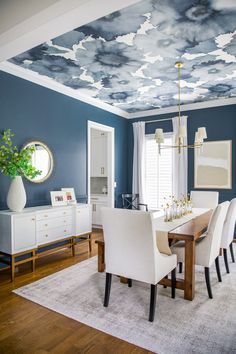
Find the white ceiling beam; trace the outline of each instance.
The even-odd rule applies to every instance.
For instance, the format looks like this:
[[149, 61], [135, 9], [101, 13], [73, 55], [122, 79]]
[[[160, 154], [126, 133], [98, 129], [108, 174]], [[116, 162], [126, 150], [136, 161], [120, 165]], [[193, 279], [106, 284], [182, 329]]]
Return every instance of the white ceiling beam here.
[[[114, 1], [108, 0], [41, 0], [41, 2], [29, 0], [15, 0], [11, 1], [0, 2], [0, 62], [4, 61], [45, 42], [67, 32], [118, 10], [139, 2], [139, 0], [118, 0]], [[13, 24], [9, 29], [9, 22]], [[9, 17], [9, 21], [5, 20]], [[24, 7], [26, 7], [24, 14]], [[26, 6], [31, 6], [30, 8]]]

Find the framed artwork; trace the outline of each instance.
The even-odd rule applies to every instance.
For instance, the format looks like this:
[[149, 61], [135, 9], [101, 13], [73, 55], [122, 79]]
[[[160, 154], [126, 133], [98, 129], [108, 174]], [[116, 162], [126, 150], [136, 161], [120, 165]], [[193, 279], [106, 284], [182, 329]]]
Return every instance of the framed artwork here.
[[67, 205], [66, 193], [63, 191], [52, 191], [50, 192], [51, 198], [51, 202], [52, 206], [58, 206]]
[[204, 142], [203, 147], [195, 150], [194, 155], [194, 188], [219, 189], [232, 189], [232, 140], [223, 140], [221, 141], [214, 141]]
[[74, 188], [61, 188], [61, 189], [64, 193], [65, 191], [67, 204], [75, 204], [77, 203], [75, 195]]

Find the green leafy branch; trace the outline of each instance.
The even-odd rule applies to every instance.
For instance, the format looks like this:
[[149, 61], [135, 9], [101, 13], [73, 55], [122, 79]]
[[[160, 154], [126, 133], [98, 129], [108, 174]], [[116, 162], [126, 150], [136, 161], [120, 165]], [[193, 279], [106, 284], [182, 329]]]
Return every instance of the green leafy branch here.
[[11, 131], [11, 129], [8, 129], [1, 133], [2, 137], [1, 136], [0, 155], [0, 170], [4, 175], [9, 176], [13, 178], [17, 176], [24, 176], [28, 177], [32, 179], [41, 174], [41, 171], [37, 170], [32, 164], [32, 155], [35, 150], [34, 146], [24, 148], [20, 150], [15, 146], [13, 146], [12, 138], [14, 135]]

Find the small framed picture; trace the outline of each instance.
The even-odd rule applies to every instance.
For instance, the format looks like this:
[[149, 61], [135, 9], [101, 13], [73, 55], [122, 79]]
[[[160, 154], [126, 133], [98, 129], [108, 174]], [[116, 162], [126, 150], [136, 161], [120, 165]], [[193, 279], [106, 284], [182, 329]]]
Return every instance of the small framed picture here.
[[74, 188], [61, 188], [61, 189], [64, 193], [65, 191], [67, 204], [76, 204], [77, 201], [76, 200]]
[[52, 191], [50, 192], [51, 198], [51, 202], [52, 206], [58, 206], [67, 205], [66, 193], [63, 191]]

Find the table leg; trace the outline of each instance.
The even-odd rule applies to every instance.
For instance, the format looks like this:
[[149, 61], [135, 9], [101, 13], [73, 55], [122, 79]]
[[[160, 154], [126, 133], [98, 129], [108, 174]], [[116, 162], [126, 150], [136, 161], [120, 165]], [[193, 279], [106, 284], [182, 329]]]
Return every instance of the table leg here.
[[122, 277], [120, 275], [120, 282], [124, 284], [128, 284], [128, 278]]
[[184, 298], [187, 300], [193, 300], [195, 293], [195, 241], [190, 241], [192, 240], [187, 241], [186, 239], [185, 244], [185, 279], [184, 294]]
[[98, 272], [104, 272], [105, 268], [105, 253], [104, 244], [98, 244]]

